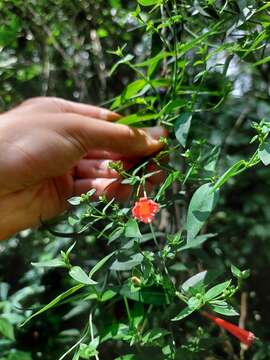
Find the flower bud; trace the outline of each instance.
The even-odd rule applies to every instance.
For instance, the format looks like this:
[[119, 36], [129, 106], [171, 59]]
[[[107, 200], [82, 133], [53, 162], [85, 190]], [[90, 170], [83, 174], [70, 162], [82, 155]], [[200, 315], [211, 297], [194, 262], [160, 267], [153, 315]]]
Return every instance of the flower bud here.
[[135, 286], [140, 286], [141, 285], [141, 281], [138, 277], [134, 276], [131, 278], [132, 285], [133, 284]]

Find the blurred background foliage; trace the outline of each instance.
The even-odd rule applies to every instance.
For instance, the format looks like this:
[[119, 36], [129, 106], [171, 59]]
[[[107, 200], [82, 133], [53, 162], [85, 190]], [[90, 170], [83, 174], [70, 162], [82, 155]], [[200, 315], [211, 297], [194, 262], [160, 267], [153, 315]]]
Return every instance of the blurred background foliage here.
[[[0, 108], [2, 112], [32, 96], [54, 96], [101, 105], [117, 96], [136, 75], [123, 65], [111, 78], [108, 73], [116, 60], [108, 51], [127, 43], [125, 51], [136, 55], [139, 60], [146, 58], [151, 50], [155, 51], [155, 41], [151, 42], [130, 14], [136, 7], [136, 1], [120, 0], [54, 0], [16, 0], [10, 1], [0, 0]], [[0, 245], [0, 360], [55, 360], [74, 343], [85, 323], [86, 309], [84, 304], [65, 304], [56, 311], [50, 312], [33, 320], [22, 329], [18, 326], [31, 312], [33, 305], [45, 304], [69, 287], [64, 271], [56, 269], [48, 271], [30, 266], [32, 262], [51, 259], [70, 246], [74, 239], [55, 237], [45, 230], [26, 230]], [[189, 257], [190, 266], [208, 263], [224, 272], [228, 270], [231, 262], [241, 268], [251, 268], [251, 276], [239, 297], [243, 307], [248, 306], [244, 325], [260, 338], [261, 342], [245, 354], [245, 359], [261, 360], [270, 358], [270, 319], [269, 315], [270, 293], [269, 273], [270, 269], [270, 169], [261, 165], [231, 180], [222, 190], [218, 208], [208, 224], [208, 232], [218, 232], [219, 236], [208, 242], [202, 250], [194, 250]], [[210, 91], [227, 89], [226, 98], [221, 106], [196, 114], [192, 130], [192, 137], [198, 140], [205, 137], [213, 144], [220, 145], [223, 156], [221, 166], [226, 168], [241, 158], [247, 159], [254, 147], [248, 143], [254, 134], [251, 122], [269, 118], [270, 112], [269, 62], [254, 67], [253, 52], [241, 62], [235, 55], [226, 74], [218, 72], [218, 63], [224, 64], [224, 57], [219, 53], [212, 59], [214, 70], [208, 74], [204, 87]], [[216, 349], [213, 340], [219, 332], [195, 314], [183, 324], [178, 324], [185, 352], [180, 359], [240, 359], [235, 354], [240, 352], [238, 343], [228, 343], [225, 350]], [[79, 239], [72, 259], [74, 263], [89, 265], [107, 251], [104, 243], [90, 236]], [[194, 25], [199, 29], [212, 16], [217, 16], [211, 9], [213, 1], [185, 1], [194, 7]], [[101, 359], [113, 359], [120, 353], [125, 353], [125, 345], [111, 345], [109, 341], [101, 354]], [[259, 21], [264, 24], [265, 35], [260, 50], [267, 56], [270, 24], [269, 15]], [[226, 1], [240, 10], [250, 6], [264, 6], [265, 1]], [[197, 354], [198, 337], [206, 347], [212, 344], [213, 354], [206, 357]], [[105, 316], [122, 318], [121, 305], [110, 305]], [[249, 38], [250, 44], [257, 39], [262, 29], [254, 18], [253, 31]], [[232, 41], [242, 43], [241, 33], [250, 30], [244, 27], [231, 34]], [[139, 359], [148, 358], [155, 353], [153, 349], [146, 349]], [[187, 56], [195, 58], [203, 48], [203, 43], [196, 53], [191, 53]], [[217, 103], [218, 98], [207, 99], [207, 104]], [[66, 224], [58, 229], [65, 231], [71, 230]], [[197, 70], [193, 69], [188, 75], [194, 77]], [[190, 35], [185, 32], [185, 40]]]

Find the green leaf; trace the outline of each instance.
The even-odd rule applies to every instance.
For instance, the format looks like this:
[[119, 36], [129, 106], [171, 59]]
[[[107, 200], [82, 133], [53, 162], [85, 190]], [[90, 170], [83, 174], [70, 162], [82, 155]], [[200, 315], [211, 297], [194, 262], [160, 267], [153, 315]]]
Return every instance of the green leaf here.
[[182, 246], [178, 249], [178, 251], [182, 251], [190, 249], [197, 248], [199, 247], [209, 239], [217, 235], [218, 234], [213, 234], [209, 233], [211, 234], [206, 234], [200, 235], [193, 239], [188, 243], [186, 245]]
[[162, 328], [156, 328], [148, 331], [144, 334], [142, 340], [143, 344], [149, 344], [154, 342], [159, 339], [164, 337], [171, 333], [167, 330]]
[[117, 228], [109, 235], [109, 240], [108, 244], [110, 244], [114, 241], [118, 239], [124, 232], [125, 228], [126, 227], [122, 226]]
[[93, 275], [102, 268], [105, 264], [116, 252], [117, 251], [115, 251], [102, 258], [99, 262], [98, 261], [95, 265], [91, 270], [89, 274], [89, 276], [91, 279]]
[[140, 302], [136, 302], [130, 311], [131, 324], [134, 328], [138, 329], [138, 327], [143, 321], [145, 317], [145, 309], [144, 304]]
[[80, 205], [81, 201], [82, 201], [81, 197], [77, 196], [75, 197], [73, 197], [67, 200], [71, 205], [75, 206]]
[[162, 109], [161, 112], [162, 116], [164, 114], [169, 114], [174, 111], [179, 109], [180, 108], [185, 106], [185, 101], [182, 99], [176, 99], [178, 100], [173, 100], [169, 101]]
[[196, 312], [196, 308], [191, 308], [187, 307], [183, 309], [177, 316], [170, 320], [173, 321], [177, 321], [181, 320], [186, 317], [193, 313], [195, 310]]
[[139, 228], [137, 221], [134, 219], [129, 219], [125, 227], [125, 236], [129, 238], [141, 238], [142, 236], [142, 235]]
[[167, 306], [170, 302], [162, 287], [155, 287], [157, 286], [143, 288], [135, 292], [131, 292], [127, 284], [120, 288], [115, 288], [115, 289], [119, 294], [132, 300], [148, 304], [159, 305], [163, 305], [167, 304]]
[[207, 291], [204, 298], [205, 298], [205, 301], [209, 301], [213, 299], [224, 292], [229, 286], [231, 282], [231, 280], [227, 281], [226, 281], [213, 287]]
[[147, 83], [145, 80], [141, 79], [139, 80], [137, 80], [128, 85], [121, 96], [123, 98], [126, 100], [128, 100], [136, 95], [141, 90], [142, 90]]
[[132, 269], [136, 266], [142, 263], [144, 257], [142, 254], [138, 253], [131, 256], [125, 261], [119, 261], [118, 259], [114, 261], [110, 268], [111, 270], [122, 271], [127, 271]]
[[263, 163], [266, 166], [270, 164], [270, 143], [264, 143], [260, 146], [259, 151], [259, 157], [260, 159]]
[[236, 176], [237, 174], [246, 168], [246, 162], [243, 160], [241, 160], [236, 163], [223, 174], [214, 185], [213, 190], [217, 190], [218, 189], [226, 182], [232, 177]]
[[218, 277], [220, 274], [220, 272], [216, 270], [205, 270], [194, 275], [188, 279], [183, 283], [181, 287], [182, 287], [183, 291], [187, 292], [193, 289], [194, 290], [198, 290], [204, 287], [205, 287]]
[[117, 293], [111, 289], [109, 289], [105, 291], [102, 295], [99, 300], [102, 302], [105, 302], [111, 300]]
[[81, 267], [77, 266], [73, 266], [69, 272], [69, 274], [73, 279], [82, 284], [87, 285], [93, 285], [97, 284], [97, 282], [91, 279]]
[[35, 263], [36, 262], [34, 262], [30, 264], [36, 267], [46, 267], [51, 268], [62, 267], [66, 267], [66, 265], [64, 261], [60, 258], [56, 258], [56, 259], [49, 260]]
[[117, 9], [121, 7], [121, 0], [109, 0], [110, 6], [113, 8], [117, 8]]
[[187, 266], [182, 263], [176, 263], [172, 265], [169, 268], [170, 270], [175, 271], [186, 271], [188, 270]]
[[123, 340], [127, 335], [129, 331], [129, 326], [125, 325], [127, 324], [114, 322], [112, 324], [105, 326], [101, 332], [100, 339], [100, 341], [101, 343], [107, 341], [111, 339], [118, 340]]
[[254, 63], [253, 66], [257, 66], [262, 65], [270, 61], [270, 56], [266, 56], [268, 57], [265, 57], [262, 59]]
[[240, 314], [230, 305], [224, 301], [217, 301], [210, 304], [209, 304], [211, 309], [215, 312], [226, 316], [236, 316]]
[[133, 55], [129, 54], [128, 54], [123, 58], [122, 58], [115, 64], [114, 65], [111, 70], [110, 73], [110, 77], [122, 63], [123, 64], [130, 62], [134, 57]]
[[76, 292], [85, 286], [84, 284], [79, 284], [75, 286], [63, 293], [58, 296], [48, 304], [32, 315], [21, 324], [22, 327], [32, 319], [37, 316], [45, 312], [54, 307], [60, 302]]
[[75, 217], [69, 216], [68, 219], [68, 223], [72, 226], [73, 226], [79, 223], [80, 221], [80, 219]]
[[156, 5], [161, 3], [161, 1], [159, 0], [137, 0], [140, 5], [145, 6], [151, 6]]
[[21, 351], [13, 350], [11, 350], [8, 355], [8, 358], [5, 360], [32, 360], [32, 357], [30, 353]]
[[237, 278], [241, 279], [245, 279], [249, 277], [250, 275], [250, 270], [244, 270], [242, 271], [235, 266], [233, 265], [231, 265], [231, 271], [233, 275]]
[[117, 123], [127, 125], [133, 125], [137, 123], [150, 121], [151, 120], [157, 119], [160, 116], [157, 114], [149, 114], [143, 115], [134, 114], [124, 117], [117, 121]]
[[13, 341], [15, 340], [13, 325], [9, 322], [6, 318], [0, 317], [0, 335], [1, 333], [4, 337], [9, 339]]
[[172, 171], [174, 172], [170, 173], [164, 182], [161, 186], [155, 198], [156, 201], [158, 201], [160, 200], [162, 196], [165, 192], [172, 184], [174, 182], [180, 177], [181, 173], [178, 171]]
[[189, 205], [187, 219], [187, 244], [197, 235], [208, 218], [211, 212], [215, 207], [217, 203], [218, 199], [218, 192], [216, 191], [214, 192], [211, 184], [207, 183], [198, 188], [193, 195]]
[[115, 360], [134, 360], [136, 359], [135, 354], [125, 354], [127, 355], [123, 355], [119, 357], [115, 358]]
[[188, 303], [188, 307], [192, 309], [198, 309], [200, 308], [202, 304], [202, 300], [201, 299], [194, 296], [190, 298], [189, 297]]
[[181, 114], [176, 121], [174, 127], [175, 134], [176, 138], [181, 145], [185, 148], [188, 135], [191, 124], [192, 116], [192, 114], [188, 112]]
[[98, 345], [98, 340], [97, 342], [95, 338], [94, 341], [93, 339], [89, 345], [82, 343], [80, 344], [79, 351], [79, 359], [83, 359], [87, 360], [92, 358], [98, 355], [98, 351], [96, 349]]
[[237, 278], [241, 278], [242, 276], [242, 271], [238, 268], [232, 264], [231, 265], [231, 271], [233, 275]]

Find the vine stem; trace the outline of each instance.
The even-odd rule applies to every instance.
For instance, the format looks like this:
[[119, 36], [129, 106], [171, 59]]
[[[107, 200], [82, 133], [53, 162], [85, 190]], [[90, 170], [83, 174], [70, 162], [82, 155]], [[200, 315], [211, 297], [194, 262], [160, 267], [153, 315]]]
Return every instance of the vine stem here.
[[149, 224], [151, 232], [153, 236], [153, 241], [154, 239], [155, 244], [160, 252], [161, 250], [161, 249], [158, 243], [155, 233], [155, 231], [154, 231], [152, 223]]
[[132, 319], [129, 306], [128, 301], [126, 297], [124, 297], [124, 301], [128, 317], [128, 319], [131, 326], [132, 323]]
[[[89, 320], [90, 330], [91, 341], [95, 340], [94, 339], [93, 328], [93, 320], [92, 311], [89, 316]], [[99, 360], [99, 357], [97, 353], [95, 356], [95, 359], [98, 360]]]

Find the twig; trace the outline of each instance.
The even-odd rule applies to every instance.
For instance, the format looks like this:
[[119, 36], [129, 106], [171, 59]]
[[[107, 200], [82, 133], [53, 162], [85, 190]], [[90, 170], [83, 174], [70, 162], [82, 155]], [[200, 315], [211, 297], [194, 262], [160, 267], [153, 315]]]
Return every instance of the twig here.
[[[243, 292], [241, 295], [240, 315], [239, 322], [239, 327], [244, 329], [247, 316], [247, 292]], [[243, 360], [244, 360], [245, 354], [245, 352], [247, 349], [246, 345], [241, 343], [240, 348], [240, 359]]]

